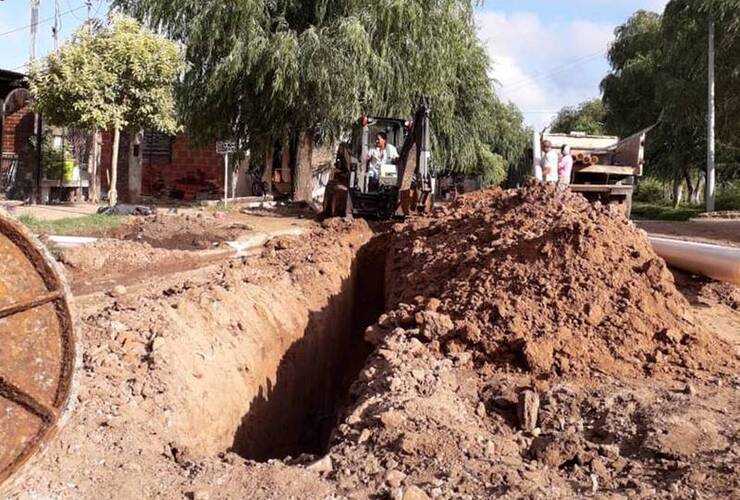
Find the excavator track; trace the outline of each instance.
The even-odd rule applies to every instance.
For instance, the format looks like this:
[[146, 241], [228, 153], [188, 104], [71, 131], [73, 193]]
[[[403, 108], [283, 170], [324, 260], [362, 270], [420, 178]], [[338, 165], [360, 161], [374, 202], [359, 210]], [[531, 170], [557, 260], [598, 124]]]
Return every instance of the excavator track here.
[[67, 411], [72, 389], [76, 357], [74, 328], [70, 305], [69, 288], [56, 262], [43, 245], [20, 224], [11, 218], [0, 214], [0, 490], [9, 483], [11, 478], [41, 450], [59, 427]]

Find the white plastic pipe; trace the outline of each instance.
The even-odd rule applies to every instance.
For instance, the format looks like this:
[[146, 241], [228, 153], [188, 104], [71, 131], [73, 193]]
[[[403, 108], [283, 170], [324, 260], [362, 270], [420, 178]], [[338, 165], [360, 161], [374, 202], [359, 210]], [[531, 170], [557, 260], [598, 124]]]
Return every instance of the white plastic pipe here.
[[74, 248], [82, 246], [91, 245], [97, 242], [98, 238], [88, 237], [64, 236], [49, 236], [48, 240], [55, 244], [57, 247], [64, 248]]
[[740, 248], [730, 247], [708, 244], [664, 238], [650, 237], [650, 241], [656, 253], [666, 261], [669, 265], [683, 270], [702, 275], [718, 280], [740, 285]]

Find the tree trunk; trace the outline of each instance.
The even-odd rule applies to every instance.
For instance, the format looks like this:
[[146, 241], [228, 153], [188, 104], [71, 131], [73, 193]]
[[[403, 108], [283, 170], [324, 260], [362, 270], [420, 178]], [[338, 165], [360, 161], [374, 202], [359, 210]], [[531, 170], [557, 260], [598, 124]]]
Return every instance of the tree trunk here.
[[293, 181], [294, 192], [293, 196], [293, 200], [297, 202], [311, 202], [313, 189], [312, 166], [313, 140], [314, 135], [311, 130], [307, 130], [300, 133], [298, 143], [295, 173]]
[[261, 180], [265, 183], [266, 189], [266, 194], [272, 194], [273, 172], [273, 163], [274, 145], [265, 148], [265, 154], [264, 159], [265, 163], [263, 172]]
[[698, 176], [696, 182], [694, 182], [689, 171], [685, 169], [684, 174], [688, 190], [689, 199], [689, 203], [693, 205], [698, 205], [700, 201], [701, 176]]
[[117, 125], [114, 130], [113, 147], [112, 153], [110, 187], [109, 185], [108, 202], [111, 208], [117, 204], [117, 181], [118, 159], [120, 139], [120, 129]]
[[674, 208], [678, 208], [682, 202], [683, 196], [683, 179], [679, 176], [675, 176], [673, 184], [673, 188], [672, 199]]
[[98, 167], [99, 163], [98, 159], [99, 155], [98, 147], [99, 143], [99, 132], [97, 128], [92, 130], [91, 146], [88, 158], [89, 188], [88, 196], [90, 201], [93, 203], [99, 203], [100, 197], [100, 188]]
[[702, 181], [701, 177], [699, 177], [693, 189], [690, 194], [690, 203], [693, 205], [701, 205], [701, 195], [703, 190]]

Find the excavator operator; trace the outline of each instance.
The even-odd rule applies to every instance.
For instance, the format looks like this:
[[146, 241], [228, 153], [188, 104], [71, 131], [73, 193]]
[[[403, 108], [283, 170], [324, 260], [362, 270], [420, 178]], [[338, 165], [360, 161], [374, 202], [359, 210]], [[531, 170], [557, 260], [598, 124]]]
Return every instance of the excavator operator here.
[[368, 163], [369, 189], [374, 192], [379, 188], [382, 165], [394, 164], [399, 157], [396, 147], [387, 143], [387, 134], [380, 130], [375, 137], [375, 147], [368, 152]]

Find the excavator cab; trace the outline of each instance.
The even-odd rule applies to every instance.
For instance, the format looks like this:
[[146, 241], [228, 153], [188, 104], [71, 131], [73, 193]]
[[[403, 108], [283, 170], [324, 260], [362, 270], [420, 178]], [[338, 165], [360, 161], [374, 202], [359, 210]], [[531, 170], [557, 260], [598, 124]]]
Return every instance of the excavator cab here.
[[400, 152], [408, 134], [407, 123], [399, 119], [385, 118], [375, 118], [365, 117], [361, 120], [361, 124], [367, 121], [366, 125], [355, 127], [352, 132], [352, 154], [355, 167], [355, 173], [358, 177], [357, 187], [364, 193], [376, 191], [395, 186], [398, 179], [398, 167], [395, 161], [381, 165], [377, 184], [370, 182], [367, 163], [368, 154], [375, 146], [375, 139], [378, 133], [384, 133], [387, 138], [388, 144], [393, 146], [396, 150]]
[[[431, 163], [431, 141], [430, 108], [428, 101], [423, 100], [412, 121], [393, 118], [363, 116], [353, 129], [350, 141], [340, 145], [337, 155], [334, 177], [327, 187], [324, 202], [324, 217], [349, 215], [375, 219], [387, 219], [406, 216], [414, 212], [425, 212], [431, 210], [434, 184]], [[368, 158], [370, 150], [375, 146], [375, 137], [380, 131], [386, 134], [388, 143], [398, 150], [399, 158], [393, 162], [381, 165], [377, 183], [368, 173]]]

